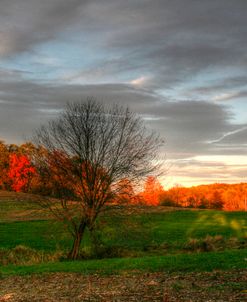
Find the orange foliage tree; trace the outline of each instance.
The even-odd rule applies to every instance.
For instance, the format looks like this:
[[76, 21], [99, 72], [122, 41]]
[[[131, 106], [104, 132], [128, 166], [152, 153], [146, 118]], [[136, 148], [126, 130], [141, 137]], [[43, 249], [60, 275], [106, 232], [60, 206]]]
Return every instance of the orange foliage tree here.
[[158, 205], [160, 202], [160, 198], [164, 191], [163, 187], [157, 179], [156, 177], [152, 176], [148, 176], [144, 184], [144, 190], [141, 194], [141, 198], [142, 197], [144, 203], [148, 205]]
[[200, 208], [205, 208], [223, 210], [228, 210], [232, 211], [237, 210], [247, 210], [246, 202], [247, 198], [247, 183], [231, 184], [226, 184], [216, 183], [218, 184], [202, 185], [196, 186], [188, 188], [179, 188], [179, 195], [178, 192], [178, 187], [175, 187], [168, 190], [162, 195], [161, 202], [168, 200], [180, 206]]

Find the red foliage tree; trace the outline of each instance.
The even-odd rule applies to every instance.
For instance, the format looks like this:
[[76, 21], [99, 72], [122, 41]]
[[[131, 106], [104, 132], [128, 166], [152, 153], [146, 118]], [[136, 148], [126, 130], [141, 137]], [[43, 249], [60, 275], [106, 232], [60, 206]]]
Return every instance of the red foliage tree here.
[[26, 192], [27, 191], [32, 177], [35, 173], [35, 169], [32, 165], [27, 156], [23, 155], [18, 155], [14, 153], [10, 155], [9, 160], [9, 167], [8, 176], [11, 182], [11, 188], [15, 191], [17, 192], [22, 191]]

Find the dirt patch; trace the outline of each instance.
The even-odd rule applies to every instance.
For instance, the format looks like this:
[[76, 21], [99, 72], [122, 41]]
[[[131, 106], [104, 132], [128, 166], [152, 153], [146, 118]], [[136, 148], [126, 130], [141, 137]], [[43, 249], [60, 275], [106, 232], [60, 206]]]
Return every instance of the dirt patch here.
[[47, 302], [70, 301], [87, 301], [93, 302], [100, 301], [104, 302], [137, 301], [167, 302], [178, 301], [196, 302], [205, 301], [246, 301], [247, 297], [247, 270], [235, 270], [226, 272], [217, 271], [208, 273], [173, 274], [163, 273], [149, 273], [141, 274], [137, 272], [127, 273], [111, 276], [104, 276], [94, 275], [86, 276], [79, 274], [59, 273], [25, 276], [26, 277], [16, 276], [0, 279], [0, 301], [16, 302], [41, 301]]

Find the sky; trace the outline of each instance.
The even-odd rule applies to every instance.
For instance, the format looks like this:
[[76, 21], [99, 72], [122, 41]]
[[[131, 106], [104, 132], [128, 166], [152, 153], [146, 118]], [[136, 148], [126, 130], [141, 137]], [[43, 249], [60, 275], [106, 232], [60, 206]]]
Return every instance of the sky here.
[[57, 116], [67, 102], [78, 102], [92, 96], [107, 104], [116, 103], [129, 106], [132, 110], [141, 115], [149, 127], [160, 133], [165, 140], [165, 145], [162, 154], [166, 164], [166, 172], [162, 180], [164, 185], [168, 187], [177, 184], [187, 186], [217, 182], [224, 183], [247, 182], [247, 0], [103, 0], [99, 1], [91, 0], [0, 0], [0, 139], [8, 143], [21, 143], [28, 139], [38, 126]]

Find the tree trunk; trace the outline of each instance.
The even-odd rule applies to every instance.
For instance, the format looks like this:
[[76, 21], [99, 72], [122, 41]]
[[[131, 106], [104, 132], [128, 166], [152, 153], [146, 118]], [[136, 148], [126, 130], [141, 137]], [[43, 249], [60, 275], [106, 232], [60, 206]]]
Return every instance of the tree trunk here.
[[74, 260], [78, 259], [79, 253], [79, 251], [83, 235], [86, 227], [86, 223], [84, 222], [82, 223], [81, 223], [74, 237], [74, 240], [72, 248], [68, 255], [68, 259], [73, 260]]

